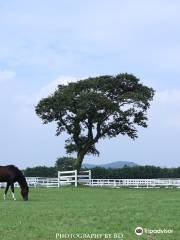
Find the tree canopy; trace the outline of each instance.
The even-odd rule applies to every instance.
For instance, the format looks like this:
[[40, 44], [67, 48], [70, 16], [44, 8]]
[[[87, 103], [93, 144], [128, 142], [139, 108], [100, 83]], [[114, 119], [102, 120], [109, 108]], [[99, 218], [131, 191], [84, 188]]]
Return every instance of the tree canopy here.
[[[143, 179], [164, 178], [180, 178], [180, 167], [176, 168], [163, 168], [152, 166], [135, 166], [131, 167], [129, 166], [127, 167], [120, 168], [116, 169], [112, 169], [112, 168], [107, 169], [100, 167], [96, 167], [91, 169], [92, 180], [93, 179], [123, 179], [121, 178], [128, 179]], [[60, 170], [70, 170], [69, 168], [63, 167], [66, 165], [61, 165], [61, 162], [59, 167], [56, 163], [54, 167], [49, 167], [41, 166], [29, 168], [27, 168], [23, 171], [26, 177], [56, 177], [57, 179], [57, 171]], [[65, 160], [64, 156], [61, 158]]]
[[73, 170], [74, 166], [74, 163], [76, 159], [72, 157], [60, 157], [56, 160], [55, 167], [56, 167], [58, 171], [68, 171]]
[[42, 99], [35, 108], [37, 114], [42, 120], [44, 124], [54, 121], [57, 123], [56, 136], [60, 135], [62, 132], [66, 132], [70, 136], [66, 141], [65, 147], [68, 154], [77, 153], [77, 157], [74, 168], [80, 170], [85, 154], [95, 154], [99, 155], [96, 145], [100, 139], [117, 137], [119, 134], [126, 135], [133, 139], [137, 138], [137, 126], [147, 127], [147, 112], [154, 95], [154, 90], [142, 84], [138, 78], [131, 74], [124, 73], [113, 76], [108, 75], [95, 77], [91, 77], [64, 85], [59, 85], [54, 94]]

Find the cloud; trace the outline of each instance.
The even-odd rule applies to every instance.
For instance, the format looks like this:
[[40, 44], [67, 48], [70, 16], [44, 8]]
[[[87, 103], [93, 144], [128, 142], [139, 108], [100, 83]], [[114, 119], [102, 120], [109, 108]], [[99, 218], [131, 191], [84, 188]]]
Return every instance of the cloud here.
[[79, 78], [70, 76], [59, 76], [58, 78], [44, 86], [40, 89], [35, 94], [31, 95], [24, 93], [18, 93], [18, 95], [16, 97], [16, 102], [19, 103], [20, 103], [27, 107], [32, 107], [32, 105], [36, 105], [41, 99], [46, 97], [54, 93], [54, 92], [59, 84], [67, 84], [70, 82], [75, 82], [80, 79], [84, 79], [83, 78]]
[[159, 122], [162, 128], [162, 126], [170, 128], [171, 130], [174, 128], [178, 128], [179, 130], [180, 124], [180, 89], [176, 88], [178, 89], [169, 89], [162, 91], [158, 91], [156, 94], [155, 99], [153, 105], [153, 111], [158, 115], [156, 115], [160, 121]]
[[57, 79], [51, 82], [47, 85], [41, 88], [39, 92], [36, 96], [36, 101], [39, 101], [41, 98], [46, 97], [54, 92], [59, 84], [68, 84], [70, 82], [75, 82], [79, 79], [78, 78], [70, 76], [59, 76]]
[[15, 75], [16, 75], [14, 71], [10, 70], [5, 70], [7, 69], [3, 70], [0, 70], [0, 83], [6, 81], [13, 79], [14, 79]]
[[[142, 72], [142, 65], [150, 71], [150, 67], [154, 71], [160, 68], [164, 70], [179, 71], [179, 14], [180, 5], [178, 1], [172, 3], [168, 1], [121, 1], [115, 0], [113, 4], [109, 1], [88, 1], [84, 4], [83, 1], [72, 2], [74, 11], [69, 11], [69, 4], [58, 1], [54, 4], [45, 3], [43, 7], [36, 1], [31, 1], [28, 5], [21, 2], [21, 7], [16, 3], [6, 5], [9, 7], [0, 9], [3, 21], [0, 22], [1, 35], [0, 56], [1, 61], [6, 61], [10, 66], [19, 67], [32, 66], [36, 68], [42, 67], [44, 69], [59, 69], [65, 74], [75, 66], [81, 72], [85, 69], [84, 65], [88, 63], [88, 70], [93, 66], [95, 71], [102, 65], [106, 69], [114, 65], [118, 68], [122, 68], [122, 62], [127, 64], [123, 68], [130, 66], [139, 66]], [[48, 48], [52, 46], [56, 46], [55, 52]], [[112, 56], [112, 60], [108, 58]]]
[[157, 92], [156, 97], [155, 99], [157, 103], [164, 104], [174, 104], [176, 106], [180, 106], [180, 89], [172, 89], [170, 90], [166, 90]]

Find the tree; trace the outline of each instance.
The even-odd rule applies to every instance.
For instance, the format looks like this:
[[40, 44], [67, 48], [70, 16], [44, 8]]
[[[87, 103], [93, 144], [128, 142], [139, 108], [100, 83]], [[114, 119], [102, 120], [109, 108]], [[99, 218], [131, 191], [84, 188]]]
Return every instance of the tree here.
[[57, 123], [56, 136], [60, 135], [64, 131], [70, 136], [66, 141], [65, 147], [68, 154], [77, 153], [77, 158], [74, 167], [79, 170], [80, 169], [85, 155], [90, 154], [99, 155], [96, 145], [100, 139], [117, 137], [119, 134], [126, 135], [133, 139], [137, 138], [137, 126], [147, 127], [147, 110], [150, 106], [150, 101], [152, 101], [154, 94], [154, 90], [140, 83], [140, 80], [133, 75], [125, 73], [114, 76], [107, 75], [85, 79], [76, 82], [72, 82], [67, 85], [59, 85], [57, 90], [51, 95], [41, 100], [35, 108], [37, 114], [42, 120], [44, 124], [54, 121]]
[[77, 159], [70, 157], [59, 157], [56, 162], [55, 165], [55, 166], [58, 170], [63, 171], [73, 170], [75, 161]]
[[57, 169], [54, 167], [38, 166], [36, 167], [29, 168], [31, 167], [26, 168], [24, 171], [23, 171], [26, 177], [57, 177]]

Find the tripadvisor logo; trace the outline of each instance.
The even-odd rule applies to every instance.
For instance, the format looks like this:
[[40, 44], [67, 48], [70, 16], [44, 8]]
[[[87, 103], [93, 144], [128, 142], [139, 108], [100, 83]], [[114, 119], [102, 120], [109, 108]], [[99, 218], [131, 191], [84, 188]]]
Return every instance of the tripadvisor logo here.
[[135, 232], [135, 234], [139, 236], [143, 234], [143, 228], [141, 227], [136, 227]]

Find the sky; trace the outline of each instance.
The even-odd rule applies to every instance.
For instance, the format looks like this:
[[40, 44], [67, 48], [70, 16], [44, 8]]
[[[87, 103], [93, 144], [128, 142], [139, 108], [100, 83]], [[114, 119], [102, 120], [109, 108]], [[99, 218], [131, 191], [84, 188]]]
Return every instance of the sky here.
[[21, 0], [7, 1], [0, 0], [0, 107], [1, 111], [0, 126], [0, 165], [14, 164], [21, 168], [40, 165], [53, 166], [57, 158], [66, 155], [64, 148], [64, 142], [66, 135], [55, 137], [56, 124], [43, 125], [40, 119], [36, 116], [34, 108], [40, 99], [47, 96], [54, 91], [59, 83], [66, 83], [92, 76], [97, 76], [105, 74], [111, 75], [126, 72], [131, 73], [140, 78], [141, 82], [156, 90], [155, 97], [148, 112], [148, 129], [139, 129], [138, 138], [134, 141], [126, 137], [122, 136], [109, 140], [103, 140], [98, 143], [98, 148], [101, 153], [99, 157], [85, 156], [85, 162], [98, 164], [116, 161], [133, 161], [141, 165], [152, 165], [164, 167], [176, 167], [180, 166], [179, 138], [180, 134], [180, 27], [180, 1], [176, 0], [169, 1], [165, 0], [110, 0], [60, 0], [38, 0], [25, 1]]

